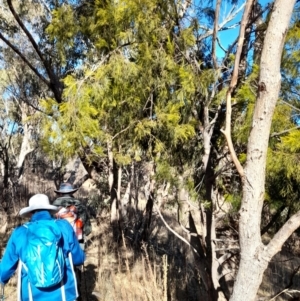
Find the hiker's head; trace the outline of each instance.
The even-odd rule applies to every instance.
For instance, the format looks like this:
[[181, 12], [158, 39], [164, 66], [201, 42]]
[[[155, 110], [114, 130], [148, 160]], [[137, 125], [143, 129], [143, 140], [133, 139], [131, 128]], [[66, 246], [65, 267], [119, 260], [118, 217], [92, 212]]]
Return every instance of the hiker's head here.
[[58, 190], [54, 190], [57, 194], [62, 195], [70, 194], [68, 195], [70, 195], [74, 193], [78, 190], [78, 188], [74, 188], [74, 187], [71, 183], [65, 182], [67, 183], [61, 183], [59, 188]]
[[30, 198], [29, 201], [29, 206], [21, 209], [19, 213], [20, 216], [23, 217], [28, 217], [33, 213], [37, 211], [46, 210], [50, 212], [51, 213], [56, 212], [58, 209], [58, 207], [50, 204], [48, 196], [44, 194], [36, 194]]

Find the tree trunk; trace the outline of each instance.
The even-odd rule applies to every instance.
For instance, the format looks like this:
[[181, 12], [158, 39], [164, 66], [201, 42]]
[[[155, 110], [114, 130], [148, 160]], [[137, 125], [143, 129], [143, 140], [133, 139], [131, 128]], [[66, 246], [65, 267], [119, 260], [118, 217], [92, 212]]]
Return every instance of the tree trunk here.
[[190, 235], [190, 243], [197, 252], [193, 252], [196, 266], [197, 265], [201, 279], [201, 284], [203, 284], [204, 294], [205, 298], [203, 298], [207, 301], [212, 301], [214, 296], [211, 293], [211, 289], [213, 286], [211, 277], [210, 272], [210, 265], [207, 260], [206, 258], [205, 251], [203, 247], [199, 238], [198, 232], [191, 212], [189, 212], [189, 219], [188, 217], [189, 223], [189, 229], [191, 233], [195, 233], [197, 235]]
[[108, 178], [110, 194], [110, 200], [111, 218], [111, 222], [113, 234], [114, 239], [117, 240], [119, 237], [119, 214], [118, 210], [117, 181], [117, 175], [118, 173], [116, 169], [116, 165], [114, 161], [114, 159], [111, 140], [107, 142], [108, 154], [108, 173], [109, 171]]
[[4, 164], [4, 168], [3, 183], [4, 188], [8, 188], [9, 186], [9, 179], [10, 175], [9, 168], [9, 157], [8, 150], [5, 146], [2, 151], [2, 152], [1, 156]]
[[152, 219], [153, 208], [154, 202], [154, 193], [155, 185], [156, 183], [154, 178], [155, 172], [155, 166], [154, 162], [150, 162], [148, 166], [149, 177], [146, 194], [147, 196], [147, 202], [145, 210], [143, 216], [143, 224], [141, 237], [143, 241], [148, 241], [150, 228]]
[[23, 171], [23, 167], [26, 156], [34, 150], [34, 149], [30, 144], [31, 137], [31, 133], [33, 129], [31, 125], [26, 122], [26, 120], [28, 117], [26, 110], [27, 110], [27, 106], [25, 103], [21, 103], [20, 106], [22, 115], [23, 131], [23, 138], [22, 142], [19, 156], [17, 164], [17, 168], [18, 172], [17, 177], [18, 177], [18, 181], [20, 181], [22, 176]]
[[132, 210], [131, 212], [131, 193], [133, 180], [134, 174], [134, 162], [132, 162], [131, 165], [131, 169], [130, 178], [128, 181], [126, 189], [124, 194], [120, 200], [120, 211], [119, 211], [122, 217], [122, 221], [127, 223], [129, 219], [131, 219], [132, 215], [131, 217]]
[[268, 248], [262, 244], [260, 232], [261, 232], [261, 214], [265, 191], [265, 169], [269, 136], [273, 113], [279, 94], [281, 81], [280, 70], [281, 56], [286, 34], [296, 0], [276, 0], [265, 37], [261, 59], [260, 70], [260, 76], [257, 94], [257, 98], [250, 135], [248, 142], [247, 158], [243, 181], [243, 197], [240, 211], [239, 234], [241, 252], [240, 263], [232, 295], [230, 301], [254, 301], [262, 279], [263, 274], [271, 258], [283, 243], [282, 241], [278, 240]]

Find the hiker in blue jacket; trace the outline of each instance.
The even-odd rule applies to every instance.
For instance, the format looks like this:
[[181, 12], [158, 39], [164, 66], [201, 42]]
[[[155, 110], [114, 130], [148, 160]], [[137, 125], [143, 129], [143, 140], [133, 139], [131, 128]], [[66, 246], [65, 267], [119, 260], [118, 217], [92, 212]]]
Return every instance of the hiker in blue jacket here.
[[[29, 199], [29, 206], [20, 210], [19, 215], [22, 217], [30, 217], [30, 222], [18, 227], [14, 230], [10, 237], [0, 264], [0, 282], [2, 285], [6, 284], [18, 268], [18, 301], [75, 301], [78, 297], [77, 283], [74, 271], [74, 265], [82, 265], [85, 259], [85, 255], [79, 244], [72, 227], [66, 220], [53, 220], [51, 214], [57, 211], [58, 207], [50, 205], [48, 197], [44, 194], [37, 194]], [[45, 286], [41, 287], [32, 283], [32, 273], [29, 269], [30, 265], [26, 265], [28, 258], [28, 246], [30, 243], [31, 236], [28, 236], [33, 225], [41, 225], [49, 223], [55, 226], [59, 233], [59, 239], [57, 244], [56, 251], [60, 246], [65, 259], [62, 264], [63, 268], [59, 271], [63, 270], [60, 276], [60, 282], [49, 287]], [[46, 258], [44, 263], [48, 263]], [[38, 275], [40, 271], [35, 271]], [[50, 244], [45, 243], [46, 247]], [[30, 256], [31, 259], [35, 256]], [[44, 274], [40, 273], [43, 277]]]

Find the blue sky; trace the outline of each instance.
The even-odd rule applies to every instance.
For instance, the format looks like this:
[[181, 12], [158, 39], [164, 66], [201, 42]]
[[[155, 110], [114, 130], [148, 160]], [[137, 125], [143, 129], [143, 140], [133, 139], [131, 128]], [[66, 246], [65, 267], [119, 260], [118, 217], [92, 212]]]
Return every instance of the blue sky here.
[[[239, 32], [240, 27], [238, 26], [231, 29], [225, 30], [219, 32], [219, 38], [222, 46], [226, 49], [233, 41], [237, 39]], [[220, 18], [219, 22], [223, 22], [228, 15], [232, 7], [233, 6], [229, 3], [224, 3], [227, 1], [223, 1], [222, 8], [220, 14]], [[232, 26], [241, 20], [243, 12], [244, 12], [244, 8], [239, 11], [239, 13], [235, 16], [236, 17], [226, 24], [226, 26]], [[259, 2], [264, 8], [268, 3], [272, 3], [274, 1], [266, 0], [259, 0]], [[218, 47], [217, 54], [220, 58], [221, 57], [225, 54], [224, 53], [221, 48]], [[239, 0], [238, 3], [236, 10], [237, 9], [247, 1], [243, 1]]]

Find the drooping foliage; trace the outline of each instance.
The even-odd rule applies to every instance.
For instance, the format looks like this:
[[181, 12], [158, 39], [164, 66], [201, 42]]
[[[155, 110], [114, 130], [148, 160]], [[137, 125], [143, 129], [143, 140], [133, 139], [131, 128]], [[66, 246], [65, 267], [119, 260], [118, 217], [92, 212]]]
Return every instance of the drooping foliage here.
[[[93, 43], [93, 47], [87, 53], [87, 58], [93, 55], [100, 60], [91, 65], [83, 65], [77, 74], [65, 78], [64, 102], [60, 104], [49, 100], [44, 101], [44, 109], [50, 113], [55, 107], [56, 113], [45, 119], [45, 133], [53, 132], [50, 140], [46, 139], [57, 152], [72, 155], [79, 151], [83, 154], [88, 148], [90, 160], [104, 154], [107, 140], [113, 140], [115, 153], [121, 164], [127, 163], [142, 151], [150, 158], [157, 155], [159, 159], [172, 160], [171, 155], [176, 149], [180, 148], [191, 138], [195, 136], [195, 118], [190, 114], [195, 104], [197, 93], [206, 93], [207, 86], [214, 80], [213, 71], [196, 72], [183, 53], [191, 50], [195, 43], [194, 24], [188, 24], [179, 31], [176, 21], [176, 15], [170, 3], [150, 1], [125, 1], [121, 3], [110, 2], [105, 4], [96, 2], [90, 15], [78, 17], [78, 27]], [[69, 10], [63, 7], [54, 12], [52, 24], [46, 29], [59, 40], [63, 44], [64, 40], [60, 38], [60, 31], [53, 24], [61, 23], [61, 10]], [[199, 82], [199, 74], [203, 80]]]

